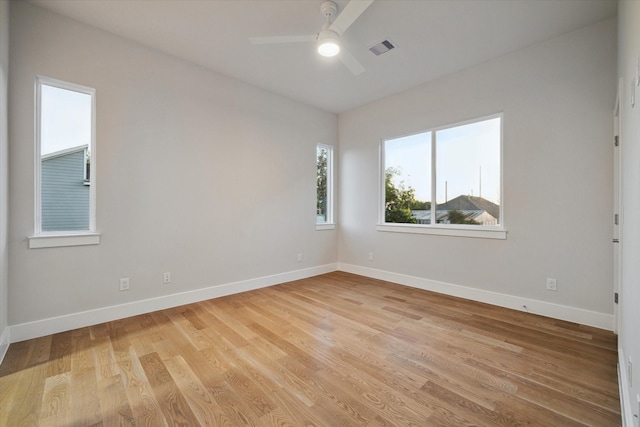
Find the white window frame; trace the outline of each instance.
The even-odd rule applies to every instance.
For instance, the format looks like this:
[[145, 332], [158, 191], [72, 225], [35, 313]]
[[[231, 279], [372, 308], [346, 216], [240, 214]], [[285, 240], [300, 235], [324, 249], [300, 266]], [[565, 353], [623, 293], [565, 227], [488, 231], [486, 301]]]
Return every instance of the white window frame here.
[[316, 171], [317, 169], [317, 153], [318, 149], [323, 149], [327, 150], [327, 188], [326, 201], [327, 205], [326, 220], [325, 222], [317, 222], [317, 215], [316, 218], [316, 230], [331, 230], [335, 229], [334, 212], [334, 147], [326, 144], [319, 144], [316, 145], [315, 159], [316, 157]]
[[440, 131], [496, 118], [500, 118], [500, 224], [495, 226], [448, 224], [417, 224], [389, 223], [385, 222], [385, 142], [399, 137], [390, 137], [382, 140], [379, 148], [380, 170], [379, 183], [379, 219], [376, 227], [377, 231], [448, 236], [495, 239], [507, 239], [507, 233], [504, 218], [504, 187], [503, 183], [504, 165], [503, 159], [504, 121], [503, 112], [489, 115], [432, 128], [404, 136], [414, 135], [431, 132], [431, 200], [432, 218], [435, 218], [436, 205], [434, 201], [436, 193], [436, 177], [437, 173], [436, 166], [437, 157], [436, 148], [436, 133]]
[[[35, 196], [34, 235], [29, 237], [29, 248], [40, 248], [70, 246], [93, 245], [100, 243], [100, 235], [96, 230], [96, 102], [95, 89], [88, 87], [43, 76], [36, 76], [35, 83], [35, 134], [34, 138], [35, 144]], [[42, 188], [41, 135], [41, 113], [42, 89], [44, 85], [91, 95], [91, 134], [90, 149], [91, 157], [90, 182], [89, 230], [75, 230], [50, 232], [42, 230], [42, 201], [41, 192]]]

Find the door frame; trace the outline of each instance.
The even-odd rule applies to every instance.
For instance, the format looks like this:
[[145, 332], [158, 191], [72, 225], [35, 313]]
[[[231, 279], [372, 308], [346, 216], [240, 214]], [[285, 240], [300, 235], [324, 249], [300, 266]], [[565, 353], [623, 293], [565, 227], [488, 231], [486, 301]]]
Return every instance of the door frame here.
[[622, 287], [622, 259], [623, 243], [621, 237], [624, 218], [623, 214], [622, 195], [622, 148], [621, 121], [622, 95], [623, 79], [619, 78], [617, 96], [613, 111], [613, 216], [613, 241], [612, 245], [613, 255], [613, 289], [614, 293], [613, 314], [613, 329], [616, 334], [620, 335], [621, 319], [622, 315], [621, 311]]

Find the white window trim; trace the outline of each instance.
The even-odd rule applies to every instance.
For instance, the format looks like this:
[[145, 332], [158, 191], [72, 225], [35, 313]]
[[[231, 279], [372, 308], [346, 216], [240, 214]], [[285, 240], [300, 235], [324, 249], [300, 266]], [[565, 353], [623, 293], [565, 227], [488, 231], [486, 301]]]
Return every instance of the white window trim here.
[[376, 225], [377, 231], [386, 232], [421, 234], [461, 237], [496, 239], [505, 240], [507, 237], [507, 230], [503, 228], [497, 227], [465, 228], [442, 225], [433, 226], [424, 224], [401, 224], [385, 223]]
[[334, 223], [317, 223], [316, 225], [316, 229], [317, 231], [328, 230], [333, 230], [336, 228], [336, 224]]
[[86, 232], [75, 234], [71, 234], [70, 233], [58, 234], [48, 233], [44, 235], [36, 236], [29, 236], [29, 248], [32, 249], [58, 247], [75, 246], [96, 245], [100, 244], [101, 233], [96, 233]]
[[[376, 230], [382, 232], [392, 232], [460, 237], [495, 239], [506, 240], [507, 236], [507, 231], [504, 220], [504, 209], [503, 205], [504, 195], [503, 175], [504, 171], [503, 155], [504, 151], [503, 145], [504, 137], [504, 121], [503, 112], [493, 114], [428, 129], [416, 133], [424, 133], [431, 132], [431, 140], [432, 196], [436, 190], [435, 174], [437, 173], [435, 166], [436, 160], [436, 133], [442, 130], [496, 118], [500, 118], [500, 219], [500, 224], [496, 226], [489, 226], [434, 224], [420, 224], [386, 223], [385, 218], [385, 151], [384, 147], [385, 141], [396, 137], [390, 137], [381, 140], [379, 147], [379, 217]], [[432, 201], [432, 217], [435, 218], [434, 206]]]
[[[34, 128], [35, 154], [34, 158], [35, 162], [35, 194], [34, 235], [29, 237], [29, 248], [40, 248], [91, 245], [100, 244], [100, 233], [96, 232], [96, 119], [96, 89], [39, 75], [35, 79], [35, 124]], [[42, 173], [41, 166], [41, 144], [40, 140], [42, 85], [46, 85], [91, 95], [91, 132], [90, 151], [92, 155], [89, 215], [89, 230], [75, 230], [50, 232], [42, 231], [42, 215], [41, 186]]]
[[334, 219], [334, 173], [335, 168], [334, 159], [334, 147], [326, 144], [316, 144], [316, 163], [317, 161], [317, 149], [320, 148], [328, 150], [327, 165], [327, 215], [326, 222], [320, 223], [316, 222], [316, 231], [327, 230], [334, 230], [336, 226]]

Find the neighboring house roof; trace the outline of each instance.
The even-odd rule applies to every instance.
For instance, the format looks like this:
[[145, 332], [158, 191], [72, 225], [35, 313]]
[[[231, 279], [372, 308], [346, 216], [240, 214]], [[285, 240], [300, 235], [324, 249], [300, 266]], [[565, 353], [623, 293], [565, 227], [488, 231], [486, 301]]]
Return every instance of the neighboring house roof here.
[[[449, 219], [449, 212], [453, 210], [459, 211], [462, 215], [464, 220], [472, 220], [484, 225], [495, 225], [499, 224], [500, 206], [481, 197], [467, 196], [461, 195], [443, 204], [438, 204], [436, 208], [436, 223], [448, 223]], [[431, 210], [412, 210], [412, 216], [418, 220], [419, 224], [431, 224]]]
[[73, 147], [58, 151], [46, 154], [41, 156], [41, 158], [43, 161], [62, 156], [64, 156], [88, 149], [88, 144], [84, 144], [84, 145]]
[[470, 211], [485, 211], [495, 218], [499, 218], [500, 212], [500, 206], [492, 202], [481, 197], [461, 195], [443, 204], [437, 204], [437, 211], [443, 210], [450, 211], [448, 210]]

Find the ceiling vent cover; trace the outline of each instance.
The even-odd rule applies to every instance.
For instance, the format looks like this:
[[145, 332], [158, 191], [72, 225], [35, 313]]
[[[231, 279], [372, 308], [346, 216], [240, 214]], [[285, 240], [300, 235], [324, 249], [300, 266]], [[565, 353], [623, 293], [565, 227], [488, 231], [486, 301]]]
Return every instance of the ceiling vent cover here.
[[390, 50], [395, 48], [395, 44], [390, 39], [386, 39], [369, 48], [370, 51], [377, 56], [379, 56], [389, 51]]

